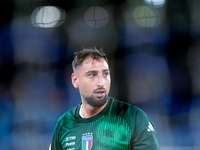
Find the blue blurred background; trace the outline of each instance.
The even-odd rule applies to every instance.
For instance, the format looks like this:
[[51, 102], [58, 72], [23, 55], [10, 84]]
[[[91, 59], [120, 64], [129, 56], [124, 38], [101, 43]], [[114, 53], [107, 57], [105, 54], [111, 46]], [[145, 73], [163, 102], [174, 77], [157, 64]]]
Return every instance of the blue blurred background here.
[[74, 52], [82, 49], [92, 47], [103, 48], [109, 59], [112, 81], [110, 96], [135, 105], [143, 109], [154, 123], [157, 131], [158, 141], [162, 150], [181, 150], [200, 149], [200, 121], [199, 117], [200, 111], [200, 42], [200, 1], [193, 0], [84, 0], [0, 0], [0, 117], [0, 150], [47, 150], [51, 140], [51, 136], [58, 118], [63, 113], [79, 104], [81, 100], [77, 89], [74, 89], [71, 83], [71, 75], [72, 71], [71, 64], [74, 56]]

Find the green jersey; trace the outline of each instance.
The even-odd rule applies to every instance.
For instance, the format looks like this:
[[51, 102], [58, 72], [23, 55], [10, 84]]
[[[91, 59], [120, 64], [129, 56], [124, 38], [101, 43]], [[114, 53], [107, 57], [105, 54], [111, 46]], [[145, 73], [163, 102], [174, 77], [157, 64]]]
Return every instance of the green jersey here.
[[64, 114], [60, 117], [56, 126], [52, 137], [51, 146], [51, 150], [158, 150], [159, 146], [157, 141], [155, 128], [152, 123], [147, 116], [142, 110], [137, 107], [115, 99], [110, 97], [106, 106], [101, 112], [94, 116], [90, 118], [82, 118], [79, 114], [81, 104], [69, 111]]

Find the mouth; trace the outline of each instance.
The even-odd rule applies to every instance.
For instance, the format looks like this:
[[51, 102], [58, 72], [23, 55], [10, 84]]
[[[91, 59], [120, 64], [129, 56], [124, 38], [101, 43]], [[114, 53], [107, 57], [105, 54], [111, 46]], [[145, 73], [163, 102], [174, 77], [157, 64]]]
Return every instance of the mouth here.
[[106, 91], [104, 90], [96, 90], [94, 93], [96, 97], [101, 98], [105, 96], [106, 95]]

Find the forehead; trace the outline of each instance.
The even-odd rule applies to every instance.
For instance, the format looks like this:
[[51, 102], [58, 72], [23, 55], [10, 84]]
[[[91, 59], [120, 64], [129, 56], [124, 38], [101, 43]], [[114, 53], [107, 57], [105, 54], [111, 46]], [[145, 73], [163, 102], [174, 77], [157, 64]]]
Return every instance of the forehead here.
[[108, 69], [108, 67], [109, 69], [108, 64], [105, 60], [105, 59], [102, 58], [98, 59], [94, 59], [90, 57], [89, 57], [87, 58], [83, 61], [81, 68], [80, 66], [80, 70], [82, 71], [95, 70]]

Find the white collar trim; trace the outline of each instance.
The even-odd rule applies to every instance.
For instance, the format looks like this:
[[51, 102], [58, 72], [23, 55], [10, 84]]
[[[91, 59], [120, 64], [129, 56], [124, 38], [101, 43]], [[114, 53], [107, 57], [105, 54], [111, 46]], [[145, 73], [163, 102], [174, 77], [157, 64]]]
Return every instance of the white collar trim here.
[[83, 119], [84, 117], [82, 113], [82, 103], [79, 111], [79, 114]]

